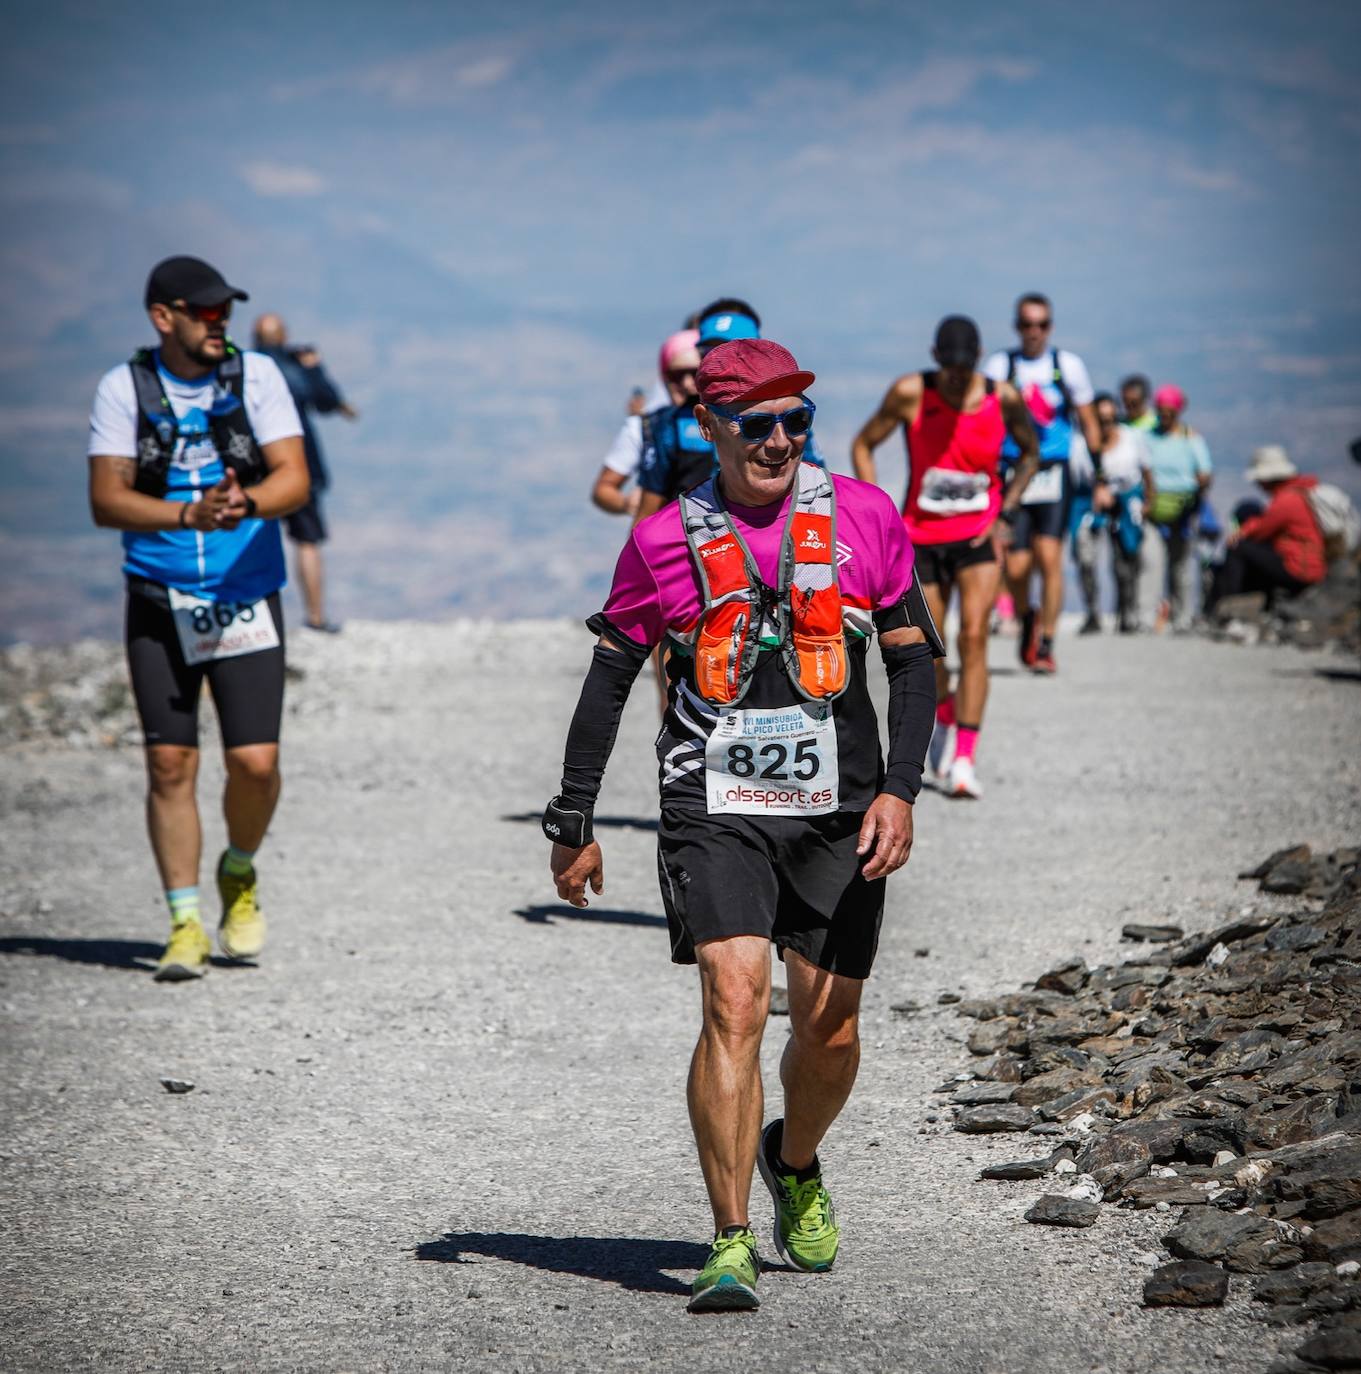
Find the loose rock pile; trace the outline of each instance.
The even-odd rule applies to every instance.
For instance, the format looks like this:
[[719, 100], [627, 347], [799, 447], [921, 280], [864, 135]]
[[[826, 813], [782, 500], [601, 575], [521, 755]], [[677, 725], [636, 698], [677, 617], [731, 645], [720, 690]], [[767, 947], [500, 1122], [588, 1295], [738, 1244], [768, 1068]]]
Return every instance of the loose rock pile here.
[[1033, 1223], [1078, 1228], [1094, 1225], [1106, 1204], [1180, 1214], [1162, 1238], [1174, 1261], [1160, 1267], [1145, 1285], [1146, 1306], [1196, 1306], [1223, 1303], [1233, 1274], [1252, 1275], [1263, 1320], [1277, 1324], [1320, 1323], [1320, 1328], [1278, 1372], [1361, 1368], [1361, 984], [1361, 847], [1318, 856], [1301, 844], [1276, 853], [1247, 875], [1264, 891], [1314, 899], [1297, 912], [1244, 913], [1208, 933], [1181, 938], [1176, 927], [1126, 927], [1126, 937], [1148, 942], [1148, 953], [1123, 964], [1090, 968], [1074, 960], [1045, 973], [1032, 989], [996, 999], [959, 1002], [959, 1012], [978, 1021], [968, 1040], [973, 1069], [944, 1085], [963, 1133], [1020, 1132], [1049, 1140], [1048, 1153], [983, 1169], [983, 1179], [1053, 1179], [1025, 1217]]
[[105, 747], [123, 743], [141, 743], [121, 644], [84, 639], [72, 645], [40, 648], [21, 644], [0, 653], [0, 746], [30, 741], [59, 741], [78, 746]]
[[1361, 566], [1354, 561], [1341, 561], [1333, 565], [1324, 581], [1293, 598], [1281, 600], [1268, 612], [1264, 594], [1257, 592], [1223, 599], [1217, 608], [1218, 623], [1209, 631], [1216, 638], [1246, 643], [1290, 643], [1302, 648], [1319, 648], [1329, 644], [1354, 653], [1361, 652]]

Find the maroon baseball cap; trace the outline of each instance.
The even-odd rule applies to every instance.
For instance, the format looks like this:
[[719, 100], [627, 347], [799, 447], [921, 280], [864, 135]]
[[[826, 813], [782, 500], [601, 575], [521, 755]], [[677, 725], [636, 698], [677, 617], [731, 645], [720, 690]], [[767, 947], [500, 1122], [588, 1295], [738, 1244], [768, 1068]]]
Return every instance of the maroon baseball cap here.
[[772, 340], [755, 338], [730, 341], [713, 348], [704, 359], [696, 375], [696, 384], [700, 401], [723, 406], [745, 405], [759, 401], [801, 394], [815, 381], [815, 374], [801, 369], [791, 352]]

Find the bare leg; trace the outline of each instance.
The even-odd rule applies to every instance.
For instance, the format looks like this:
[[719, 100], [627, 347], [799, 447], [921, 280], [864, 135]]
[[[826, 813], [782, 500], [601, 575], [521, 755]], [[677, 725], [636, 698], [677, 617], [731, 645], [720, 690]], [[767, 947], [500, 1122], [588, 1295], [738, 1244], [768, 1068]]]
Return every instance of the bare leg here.
[[1035, 536], [1033, 541], [1035, 560], [1040, 572], [1042, 581], [1041, 630], [1043, 634], [1052, 638], [1056, 633], [1058, 621], [1062, 609], [1064, 593], [1063, 566], [1063, 540], [1050, 536]]
[[312, 542], [299, 542], [296, 546], [296, 570], [302, 593], [307, 621], [315, 626], [325, 623], [323, 587], [323, 564], [320, 544]]
[[691, 1066], [687, 1090], [689, 1112], [716, 1229], [749, 1223], [749, 1199], [762, 1122], [763, 1100], [759, 1055], [768, 1012], [770, 989], [770, 941], [763, 937], [739, 936], [706, 942], [696, 947], [703, 1003], [703, 1023]]
[[230, 843], [238, 849], [253, 853], [262, 843], [280, 793], [279, 748], [278, 744], [256, 744], [225, 750], [227, 780], [224, 795], [224, 810]]
[[989, 687], [987, 659], [988, 621], [1000, 582], [1001, 572], [998, 564], [991, 562], [971, 565], [959, 571], [961, 623], [958, 638], [961, 666], [956, 702], [956, 719], [962, 723], [976, 727], [981, 725]]
[[[952, 589], [947, 582], [925, 582], [920, 585], [932, 618], [939, 630], [944, 633], [945, 621]], [[938, 703], [947, 699], [950, 693], [948, 668], [944, 657], [934, 660], [936, 683], [936, 698]]]
[[191, 887], [198, 885], [201, 850], [201, 829], [195, 794], [199, 760], [198, 749], [172, 745], [150, 745], [146, 750], [148, 789], [146, 809], [149, 835], [164, 889]]
[[1032, 610], [1031, 581], [1034, 564], [1034, 555], [1031, 548], [1018, 550], [1009, 550], [1006, 556], [1005, 574], [1007, 585], [1013, 599], [1015, 614], [1019, 621]]
[[785, 952], [790, 1010], [790, 1036], [779, 1066], [785, 1099], [780, 1155], [785, 1164], [802, 1169], [811, 1163], [822, 1139], [842, 1109], [853, 1087], [860, 1062], [858, 1020], [862, 981], [825, 972], [792, 951]]

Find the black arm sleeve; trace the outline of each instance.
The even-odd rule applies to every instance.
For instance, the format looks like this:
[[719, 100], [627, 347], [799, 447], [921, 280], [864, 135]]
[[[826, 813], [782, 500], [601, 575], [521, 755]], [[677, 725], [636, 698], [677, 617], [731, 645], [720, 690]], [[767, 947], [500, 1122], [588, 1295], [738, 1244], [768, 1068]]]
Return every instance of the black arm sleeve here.
[[922, 783], [923, 766], [935, 719], [936, 690], [933, 647], [929, 642], [895, 646], [884, 645], [881, 640], [880, 651], [887, 671], [889, 686], [888, 722], [889, 744], [885, 778], [881, 790], [910, 803], [914, 802]]
[[932, 617], [914, 571], [913, 581], [899, 601], [872, 614], [877, 633], [882, 636], [885, 632], [899, 628], [915, 627], [922, 630], [932, 651], [932, 658], [942, 658], [946, 656], [946, 646]]
[[617, 649], [597, 644], [569, 730], [565, 751], [560, 799], [564, 806], [589, 814], [593, 809], [630, 690], [649, 653], [647, 649], [632, 642], [599, 616], [587, 623], [591, 629], [608, 637]]

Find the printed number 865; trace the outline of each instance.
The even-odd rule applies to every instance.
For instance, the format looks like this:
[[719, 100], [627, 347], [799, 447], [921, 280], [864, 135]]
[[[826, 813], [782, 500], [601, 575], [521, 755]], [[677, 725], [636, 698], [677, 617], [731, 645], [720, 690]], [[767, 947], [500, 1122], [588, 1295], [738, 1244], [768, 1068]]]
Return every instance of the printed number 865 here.
[[208, 634], [214, 627], [225, 630], [239, 617], [243, 623], [248, 623], [255, 618], [255, 608], [253, 604], [245, 603], [224, 603], [199, 604], [193, 607], [191, 614], [191, 621], [194, 631], [199, 634]]

